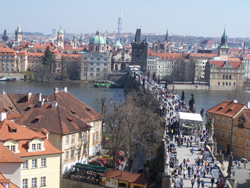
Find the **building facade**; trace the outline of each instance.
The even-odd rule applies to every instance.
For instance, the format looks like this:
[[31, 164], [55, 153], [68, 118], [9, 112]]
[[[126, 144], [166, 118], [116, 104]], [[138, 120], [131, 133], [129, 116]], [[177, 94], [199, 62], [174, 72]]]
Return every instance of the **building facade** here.
[[222, 150], [225, 154], [230, 154], [232, 151], [234, 156], [238, 156], [235, 147], [236, 132], [235, 125], [237, 126], [238, 122], [237, 120], [239, 116], [247, 107], [243, 104], [238, 103], [236, 102], [238, 101], [235, 100], [231, 101], [225, 101], [208, 110], [207, 109], [209, 119], [213, 119], [214, 131], [214, 138], [216, 138], [218, 150]]
[[96, 80], [107, 79], [109, 72], [110, 74], [111, 66], [111, 53], [105, 54], [106, 53], [91, 52], [87, 52], [82, 54], [81, 68], [80, 79], [83, 80]]
[[[60, 164], [62, 151], [54, 147], [47, 139], [46, 135], [41, 132], [36, 132], [31, 130], [26, 127], [13, 122], [6, 119], [2, 119], [1, 123], [0, 133], [1, 141], [3, 145], [12, 151], [24, 161], [21, 168], [21, 178], [20, 183], [21, 187], [25, 188], [32, 187], [40, 187], [44, 186], [49, 187], [60, 187]], [[3, 118], [3, 113], [7, 113], [2, 111], [1, 116]]]

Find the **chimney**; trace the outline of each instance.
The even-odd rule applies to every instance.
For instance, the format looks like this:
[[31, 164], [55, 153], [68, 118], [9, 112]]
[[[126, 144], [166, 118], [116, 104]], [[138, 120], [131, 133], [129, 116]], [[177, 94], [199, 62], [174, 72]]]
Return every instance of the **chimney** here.
[[3, 97], [5, 95], [5, 91], [3, 89], [2, 93]]
[[234, 98], [232, 102], [234, 103], [238, 103], [239, 102], [235, 99]]
[[54, 93], [58, 93], [59, 90], [58, 87], [55, 87], [54, 89]]
[[64, 92], [67, 92], [67, 87], [64, 87]]
[[248, 102], [248, 106], [247, 106], [249, 110], [250, 108], [250, 102]]
[[5, 112], [0, 112], [0, 122], [4, 121], [7, 117], [7, 113]]
[[27, 94], [27, 101], [29, 101], [32, 95], [33, 94], [29, 91]]
[[37, 93], [37, 102], [42, 101], [42, 94], [41, 93]]
[[56, 108], [58, 104], [56, 101], [52, 101], [54, 102], [51, 102], [51, 108]]

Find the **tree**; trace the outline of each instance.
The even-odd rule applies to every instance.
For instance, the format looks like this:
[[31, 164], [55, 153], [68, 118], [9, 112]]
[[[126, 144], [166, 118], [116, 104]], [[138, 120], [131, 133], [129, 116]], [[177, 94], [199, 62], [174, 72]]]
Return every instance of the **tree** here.
[[68, 65], [67, 72], [69, 75], [69, 79], [72, 80], [80, 80], [81, 66], [81, 62], [79, 61], [75, 61], [73, 62]]
[[45, 51], [44, 54], [43, 60], [42, 64], [49, 69], [46, 70], [49, 70], [50, 73], [52, 70], [52, 54], [50, 50], [49, 46], [47, 46]]

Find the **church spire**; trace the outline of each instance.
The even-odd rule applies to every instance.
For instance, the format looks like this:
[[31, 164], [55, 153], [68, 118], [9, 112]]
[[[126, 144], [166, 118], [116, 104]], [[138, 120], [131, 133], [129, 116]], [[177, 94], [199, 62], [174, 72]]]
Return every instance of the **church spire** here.
[[168, 42], [169, 40], [168, 29], [166, 33], [165, 40], [163, 41]]
[[224, 31], [222, 36], [221, 39], [221, 47], [227, 47], [227, 37], [225, 32], [225, 28], [224, 26]]

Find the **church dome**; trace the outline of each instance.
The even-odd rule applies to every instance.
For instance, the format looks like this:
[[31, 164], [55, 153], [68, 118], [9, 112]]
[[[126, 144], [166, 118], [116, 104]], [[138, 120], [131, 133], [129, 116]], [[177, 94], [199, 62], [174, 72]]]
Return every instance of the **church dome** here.
[[115, 47], [122, 47], [122, 45], [119, 40], [116, 40], [114, 44], [112, 45]]
[[61, 28], [58, 32], [58, 34], [64, 34], [63, 30]]
[[95, 36], [92, 36], [91, 40], [90, 38], [90, 44], [104, 44], [102, 45], [106, 44], [106, 39], [105, 41], [104, 37], [101, 36], [99, 31], [97, 31]]

